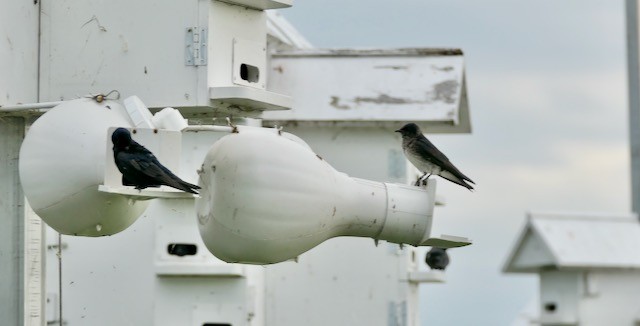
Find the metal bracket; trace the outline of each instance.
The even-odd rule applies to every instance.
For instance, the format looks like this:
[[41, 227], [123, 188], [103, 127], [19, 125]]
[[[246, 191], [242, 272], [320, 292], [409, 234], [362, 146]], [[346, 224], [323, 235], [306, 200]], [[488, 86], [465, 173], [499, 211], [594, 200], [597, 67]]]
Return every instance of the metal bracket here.
[[198, 66], [207, 64], [207, 29], [198, 27], [186, 27], [185, 42], [185, 65], [190, 66]]

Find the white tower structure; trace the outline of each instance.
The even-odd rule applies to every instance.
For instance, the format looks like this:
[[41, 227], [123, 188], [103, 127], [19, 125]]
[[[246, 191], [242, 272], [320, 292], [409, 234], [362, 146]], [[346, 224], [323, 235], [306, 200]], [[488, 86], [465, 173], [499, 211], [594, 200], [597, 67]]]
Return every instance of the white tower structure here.
[[[316, 49], [274, 10], [293, 6], [293, 0], [203, 0], [172, 2], [112, 0], [107, 4], [99, 1], [70, 2], [0, 3], [0, 39], [8, 41], [0, 46], [0, 219], [0, 299], [0, 316], [10, 325], [254, 325], [419, 325], [417, 288], [421, 282], [443, 281], [443, 274], [419, 269], [417, 250], [413, 247], [365, 238], [342, 237], [329, 240], [291, 260], [266, 266], [226, 263], [209, 252], [200, 235], [192, 197], [156, 193], [141, 217], [123, 231], [99, 238], [102, 226], [80, 232], [91, 237], [61, 235], [46, 225], [28, 206], [18, 176], [18, 154], [26, 131], [49, 107], [87, 95], [105, 94], [110, 99], [126, 99], [123, 104], [139, 133], [133, 135], [186, 180], [194, 182], [211, 145], [223, 136], [217, 128], [230, 116], [235, 123], [269, 127], [276, 125], [303, 139], [318, 156], [338, 171], [374, 182], [408, 183], [417, 175], [404, 159], [398, 135], [392, 132], [410, 120], [433, 132], [469, 133], [470, 129], [463, 54], [460, 49]], [[146, 106], [154, 113], [166, 107], [174, 107], [190, 122], [188, 129], [156, 131], [142, 111], [129, 110]], [[97, 172], [106, 174], [100, 191], [141, 199], [134, 191], [128, 193], [110, 188], [110, 182], [119, 179], [110, 160]], [[437, 243], [455, 246], [469, 243], [463, 238], [443, 238]], [[431, 182], [426, 191], [433, 197], [436, 182]], [[101, 108], [121, 110], [98, 101]], [[103, 148], [109, 160], [110, 142]], [[83, 124], [70, 117], [67, 123]]]

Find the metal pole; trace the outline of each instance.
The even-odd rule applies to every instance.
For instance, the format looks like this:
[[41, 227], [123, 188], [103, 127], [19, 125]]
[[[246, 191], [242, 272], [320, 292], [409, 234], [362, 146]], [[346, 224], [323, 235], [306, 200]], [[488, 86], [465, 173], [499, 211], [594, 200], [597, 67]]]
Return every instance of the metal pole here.
[[0, 225], [0, 277], [0, 322], [4, 325], [23, 325], [25, 312], [24, 299], [24, 232], [25, 222], [24, 195], [19, 181], [18, 164], [19, 152], [25, 131], [25, 119], [20, 117], [1, 117], [0, 122]]
[[639, 96], [640, 86], [640, 80], [638, 38], [638, 0], [626, 0], [626, 12], [627, 46], [628, 78], [629, 114], [629, 133], [631, 165], [631, 194], [632, 210], [635, 212], [640, 212], [640, 100]]

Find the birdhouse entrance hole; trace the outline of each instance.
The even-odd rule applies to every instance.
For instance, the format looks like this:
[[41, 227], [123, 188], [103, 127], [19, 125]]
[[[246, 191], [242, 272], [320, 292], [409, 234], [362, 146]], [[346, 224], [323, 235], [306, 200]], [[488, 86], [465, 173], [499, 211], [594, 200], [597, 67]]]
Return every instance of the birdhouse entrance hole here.
[[549, 312], [551, 313], [556, 311], [557, 307], [555, 303], [551, 302], [552, 303], [546, 303], [544, 306], [545, 311]]
[[243, 64], [240, 65], [240, 78], [244, 80], [251, 83], [255, 83], [259, 81], [259, 70], [257, 67], [243, 63]]
[[171, 243], [167, 245], [167, 252], [171, 255], [175, 255], [180, 257], [185, 256], [191, 256], [196, 254], [197, 252], [197, 246], [193, 244], [175, 243]]

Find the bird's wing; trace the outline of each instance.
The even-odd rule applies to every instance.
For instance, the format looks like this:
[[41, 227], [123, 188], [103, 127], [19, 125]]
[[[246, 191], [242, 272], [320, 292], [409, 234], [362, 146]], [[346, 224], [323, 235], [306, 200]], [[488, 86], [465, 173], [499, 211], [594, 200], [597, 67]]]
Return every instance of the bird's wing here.
[[463, 180], [469, 181], [470, 183], [475, 184], [472, 180], [465, 175], [452, 164], [446, 155], [439, 150], [425, 137], [421, 135], [415, 139], [418, 145], [413, 147], [418, 151], [419, 155], [430, 160], [435, 164], [439, 166], [444, 170], [450, 172], [454, 176]]
[[192, 189], [201, 189], [197, 185], [193, 185], [182, 180], [161, 164], [151, 152], [143, 146], [134, 141], [132, 141], [125, 151], [114, 147], [114, 158], [117, 166], [123, 176], [123, 185], [129, 185], [149, 187], [156, 187], [161, 185], [165, 185], [191, 193], [198, 194]]
[[127, 186], [135, 186], [136, 184], [128, 179], [124, 173], [122, 176], [122, 181], [121, 179], [122, 185]]
[[145, 149], [145, 154], [134, 154], [128, 159], [128, 163], [135, 169], [149, 178], [159, 185], [165, 185], [191, 193], [197, 193], [192, 189], [200, 189], [200, 187], [186, 182], [182, 180], [159, 162], [155, 156], [149, 151]]
[[173, 180], [178, 182], [178, 183], [182, 186], [177, 189], [181, 189], [184, 190], [188, 192], [197, 193], [191, 190], [193, 189], [200, 189], [200, 187], [196, 185], [187, 182], [181, 179], [170, 171], [170, 170], [163, 165], [157, 160], [153, 154], [150, 154], [153, 158], [154, 163], [161, 169], [162, 169], [164, 173], [170, 176]]
[[155, 159], [155, 157], [152, 153], [152, 152], [148, 150], [148, 149], [136, 142], [132, 140], [128, 150], [131, 153], [142, 154], [149, 155]]
[[135, 157], [130, 162], [136, 169], [142, 172], [149, 177], [161, 180], [181, 180], [167, 168], [159, 162], [153, 153], [143, 146], [134, 141], [133, 140], [130, 146], [130, 151]]
[[162, 181], [171, 179], [171, 175], [167, 174], [160, 166], [162, 165], [155, 158], [151, 153], [146, 155], [131, 155], [127, 161], [134, 169], [148, 177], [149, 177], [155, 180]]

